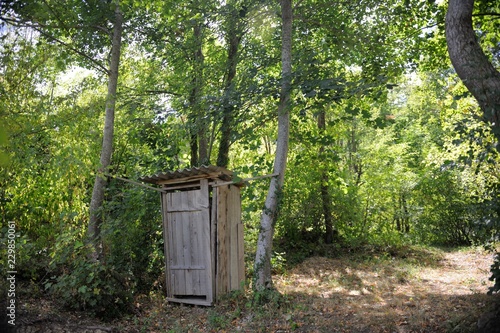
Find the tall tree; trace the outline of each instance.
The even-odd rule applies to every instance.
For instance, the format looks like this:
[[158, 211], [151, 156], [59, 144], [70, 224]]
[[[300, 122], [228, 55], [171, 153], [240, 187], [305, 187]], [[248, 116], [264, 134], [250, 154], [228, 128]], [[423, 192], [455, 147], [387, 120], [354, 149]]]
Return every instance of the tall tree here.
[[[99, 235], [101, 220], [99, 211], [104, 199], [104, 192], [107, 180], [103, 174], [110, 167], [113, 148], [114, 116], [118, 78], [118, 71], [122, 41], [123, 21], [123, 15], [120, 5], [120, 0], [105, 3], [101, 1], [94, 1], [86, 2], [67, 0], [59, 2], [35, 1], [12, 1], [9, 5], [9, 10], [0, 11], [1, 18], [9, 23], [30, 28], [38, 32], [42, 38], [51, 43], [58, 45], [61, 52], [61, 67], [64, 68], [75, 62], [79, 65], [90, 67], [108, 76], [108, 87], [105, 110], [105, 120], [99, 170], [96, 176], [90, 204], [90, 214], [87, 232], [89, 239], [95, 246]], [[107, 66], [102, 58], [103, 51], [109, 47], [111, 37], [111, 50]], [[108, 29], [107, 24], [110, 20], [113, 25], [113, 30]]]
[[144, 17], [146, 27], [137, 29], [145, 32], [145, 38], [141, 43], [144, 48], [153, 54], [158, 61], [159, 71], [152, 76], [156, 82], [156, 88], [152, 90], [149, 88], [145, 89], [155, 94], [163, 95], [168, 98], [168, 108], [178, 111], [178, 115], [182, 115], [182, 121], [185, 126], [189, 150], [189, 165], [196, 167], [202, 164], [209, 164], [214, 130], [211, 130], [213, 115], [209, 112], [214, 104], [208, 102], [213, 101], [215, 94], [213, 88], [220, 83], [218, 50], [222, 49], [215, 34], [216, 28], [220, 26], [215, 13], [219, 2], [213, 1], [196, 1], [185, 2], [181, 4], [175, 1], [165, 1], [153, 3], [154, 11], [161, 14], [148, 21], [148, 16]]
[[282, 192], [287, 160], [290, 122], [292, 65], [292, 27], [293, 17], [291, 0], [281, 0], [282, 32], [281, 63], [282, 61], [281, 78], [281, 88], [278, 109], [278, 131], [276, 151], [274, 163], [274, 173], [278, 175], [272, 178], [262, 213], [260, 224], [260, 232], [258, 238], [254, 270], [255, 274], [254, 287], [255, 291], [262, 291], [272, 289], [271, 263], [271, 259], [274, 229], [277, 218]]
[[111, 164], [111, 160], [113, 149], [113, 142], [115, 113], [116, 97], [118, 81], [120, 56], [122, 42], [123, 20], [123, 14], [120, 7], [119, 0], [115, 0], [115, 15], [112, 39], [111, 54], [108, 73], [108, 88], [106, 100], [105, 117], [102, 146], [100, 157], [100, 164], [98, 172], [95, 179], [90, 206], [90, 215], [88, 227], [88, 236], [95, 247], [96, 253], [94, 254], [99, 254], [98, 246], [100, 233], [100, 227], [102, 223], [102, 219], [99, 212], [104, 200], [104, 194], [107, 181], [103, 173], [106, 172]]
[[191, 110], [190, 138], [191, 160], [191, 166], [195, 167], [200, 164], [204, 164], [208, 162], [208, 152], [204, 114], [201, 99], [203, 84], [203, 70], [204, 66], [203, 43], [203, 22], [198, 22], [198, 20], [194, 20], [193, 31], [194, 46], [192, 58], [193, 68], [193, 75], [191, 83], [192, 87], [189, 97], [189, 102]]
[[226, 72], [224, 76], [224, 84], [222, 100], [222, 115], [221, 134], [217, 159], [217, 165], [227, 167], [229, 160], [229, 150], [231, 142], [231, 136], [235, 110], [234, 101], [232, 101], [234, 90], [234, 85], [233, 81], [236, 75], [239, 53], [239, 47], [245, 30], [244, 29], [245, 18], [248, 12], [248, 7], [244, 6], [239, 8], [233, 3], [229, 3], [227, 6], [226, 23], [226, 29], [227, 57]]
[[485, 119], [492, 125], [493, 131], [497, 139], [500, 140], [500, 72], [497, 71], [483, 51], [477, 40], [479, 40], [474, 30], [472, 21], [474, 5], [475, 0], [450, 0], [446, 17], [446, 38], [450, 59], [458, 75], [467, 88], [476, 99], [484, 114]]

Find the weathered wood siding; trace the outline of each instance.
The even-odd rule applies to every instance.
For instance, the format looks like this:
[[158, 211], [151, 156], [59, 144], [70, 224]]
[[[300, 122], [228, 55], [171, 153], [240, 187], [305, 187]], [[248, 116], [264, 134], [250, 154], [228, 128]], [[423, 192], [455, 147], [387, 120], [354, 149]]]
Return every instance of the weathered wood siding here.
[[201, 175], [192, 175], [188, 173], [189, 177], [172, 180], [168, 179], [161, 180], [165, 192], [162, 193], [162, 208], [165, 248], [167, 300], [175, 302], [202, 305], [212, 305], [218, 296], [241, 288], [245, 278], [244, 259], [243, 225], [241, 219], [241, 206], [240, 189], [237, 185], [228, 184], [226, 179], [218, 179], [210, 174], [200, 179]]
[[217, 191], [216, 197], [217, 223], [217, 248], [216, 289], [217, 295], [221, 295], [233, 290], [241, 289], [241, 285], [244, 280], [244, 254], [243, 231], [243, 225], [241, 219], [241, 211], [240, 190], [237, 186], [226, 185], [216, 187]]
[[167, 282], [167, 297], [183, 299], [185, 303], [204, 304], [211, 304], [213, 300], [213, 278], [211, 249], [210, 208], [208, 185], [208, 180], [201, 180], [201, 189], [178, 192], [171, 192], [164, 194], [164, 208], [166, 212], [164, 220], [164, 227], [166, 242], [165, 248], [167, 265], [166, 264]]

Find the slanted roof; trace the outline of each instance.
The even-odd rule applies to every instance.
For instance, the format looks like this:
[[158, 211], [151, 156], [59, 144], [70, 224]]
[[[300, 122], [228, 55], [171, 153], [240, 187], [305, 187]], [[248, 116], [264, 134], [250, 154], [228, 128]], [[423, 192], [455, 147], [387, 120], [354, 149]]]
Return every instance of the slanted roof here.
[[226, 181], [230, 181], [232, 178], [232, 172], [223, 167], [210, 165], [208, 166], [204, 166], [182, 169], [174, 171], [170, 171], [140, 178], [141, 181], [153, 184], [166, 184], [170, 185], [180, 183], [184, 183], [201, 179], [209, 179], [213, 180], [218, 179]]

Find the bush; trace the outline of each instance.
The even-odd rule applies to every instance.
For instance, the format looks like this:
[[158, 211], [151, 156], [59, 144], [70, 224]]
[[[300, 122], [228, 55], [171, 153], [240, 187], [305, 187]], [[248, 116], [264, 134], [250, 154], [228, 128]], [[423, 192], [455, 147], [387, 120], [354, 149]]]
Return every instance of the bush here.
[[84, 310], [95, 316], [105, 319], [109, 319], [118, 317], [130, 310], [135, 289], [133, 277], [131, 274], [118, 271], [115, 267], [93, 260], [87, 259], [86, 251], [78, 251], [79, 253], [70, 264], [59, 267], [61, 273], [54, 276], [45, 282], [45, 289], [49, 291], [58, 301], [63, 306], [73, 310]]
[[489, 280], [494, 282], [494, 286], [489, 288], [488, 294], [492, 294], [498, 292], [500, 289], [500, 252], [497, 252], [495, 256], [494, 262], [491, 266], [490, 270], [492, 274]]

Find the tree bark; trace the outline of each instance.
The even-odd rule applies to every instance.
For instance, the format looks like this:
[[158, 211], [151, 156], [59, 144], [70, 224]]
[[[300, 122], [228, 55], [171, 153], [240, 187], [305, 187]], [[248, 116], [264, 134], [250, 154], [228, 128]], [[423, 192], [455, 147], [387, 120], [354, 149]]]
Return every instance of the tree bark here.
[[114, 119], [117, 87], [118, 81], [121, 46], [121, 41], [123, 26], [123, 14], [121, 11], [118, 0], [116, 1], [115, 18], [112, 40], [111, 55], [109, 67], [108, 84], [108, 88], [106, 100], [105, 119], [102, 147], [100, 157], [100, 165], [95, 179], [90, 206], [90, 215], [87, 234], [90, 241], [94, 248], [96, 258], [100, 256], [100, 229], [102, 222], [102, 217], [100, 212], [104, 199], [104, 194], [107, 181], [103, 174], [110, 167], [113, 148], [114, 124]]
[[198, 166], [198, 135], [197, 131], [195, 127], [197, 122], [196, 117], [192, 116], [189, 116], [188, 119], [189, 119], [191, 123], [189, 128], [190, 146], [190, 156], [191, 154], [190, 163], [191, 167], [195, 167]]
[[204, 118], [203, 109], [201, 103], [201, 96], [203, 81], [203, 77], [204, 57], [202, 48], [203, 44], [202, 38], [202, 25], [199, 23], [195, 23], [193, 27], [193, 34], [195, 41], [195, 49], [193, 55], [193, 71], [192, 88], [190, 93], [189, 100], [192, 115], [188, 118], [191, 120], [190, 131], [191, 166], [195, 167], [208, 162], [208, 147], [206, 135], [206, 122], [202, 119]]
[[281, 53], [282, 67], [282, 71], [281, 75], [282, 79], [280, 98], [278, 109], [278, 132], [276, 153], [274, 163], [274, 172], [279, 175], [271, 179], [270, 185], [261, 217], [259, 238], [258, 236], [256, 255], [254, 267], [254, 290], [259, 291], [268, 290], [273, 288], [271, 272], [271, 263], [272, 245], [275, 225], [277, 218], [282, 191], [287, 160], [289, 135], [290, 95], [291, 91], [292, 35], [292, 9], [291, 0], [281, 0], [282, 24], [282, 48]]
[[476, 99], [484, 114], [484, 118], [492, 125], [493, 132], [497, 139], [500, 140], [500, 74], [493, 66], [482, 50], [478, 42], [472, 23], [472, 16], [474, 4], [474, 0], [449, 0], [448, 10], [446, 16], [446, 38], [450, 59], [458, 75], [467, 88]]
[[234, 120], [234, 114], [235, 110], [234, 106], [231, 102], [231, 95], [234, 89], [233, 81], [236, 75], [238, 60], [238, 51], [243, 33], [241, 27], [243, 19], [247, 13], [246, 7], [239, 11], [234, 7], [229, 19], [237, 22], [230, 22], [227, 40], [228, 42], [228, 47], [227, 68], [225, 78], [223, 97], [222, 108], [223, 117], [221, 127], [221, 134], [217, 159], [217, 166], [227, 167], [229, 163], [229, 150], [231, 143], [230, 139]]

